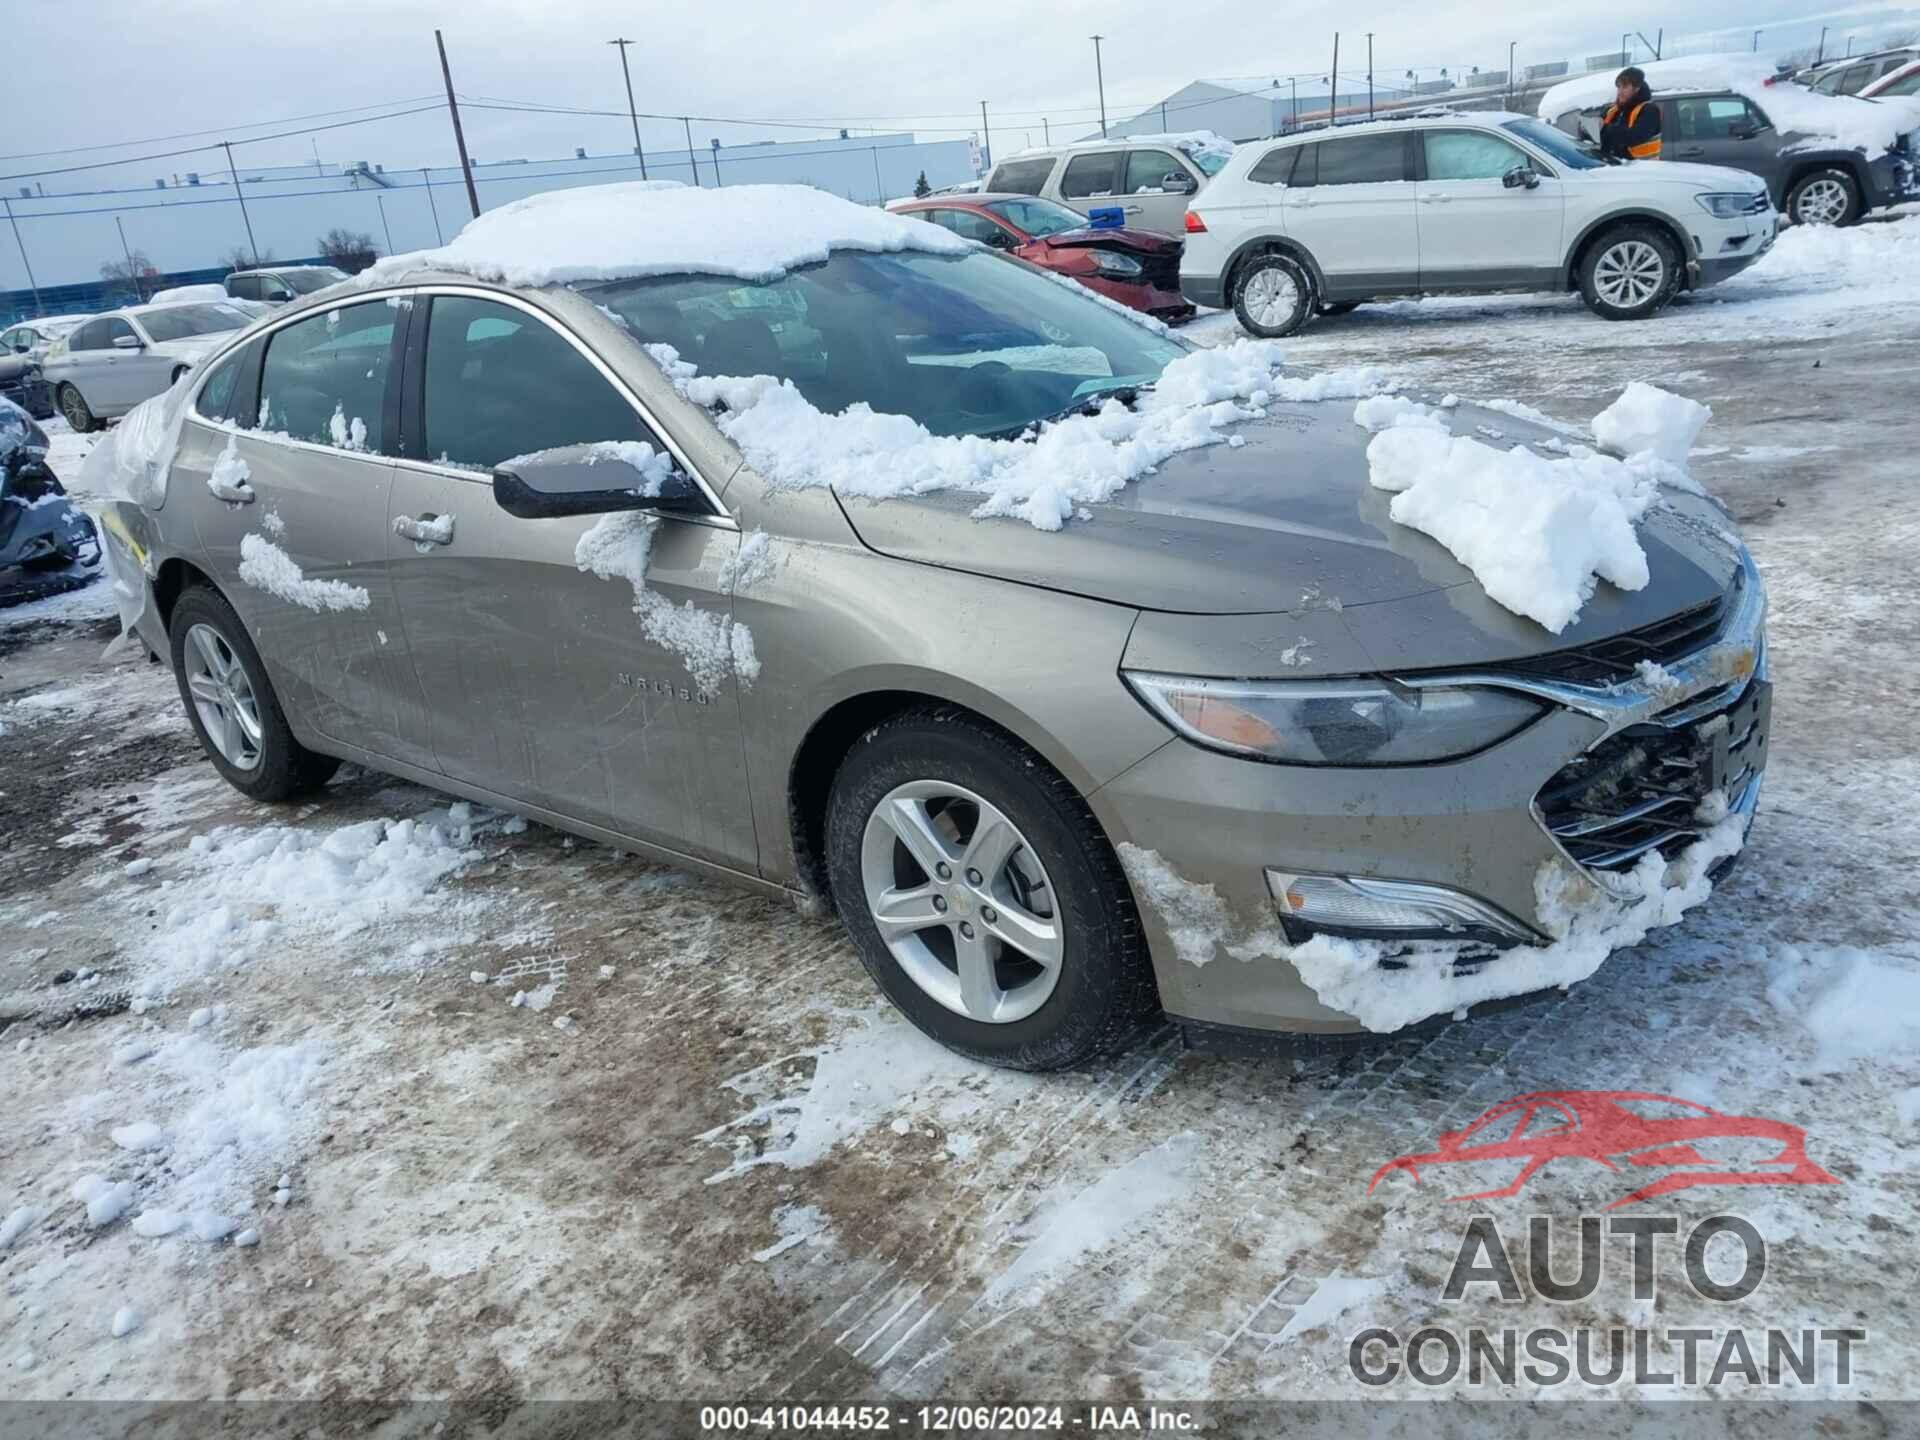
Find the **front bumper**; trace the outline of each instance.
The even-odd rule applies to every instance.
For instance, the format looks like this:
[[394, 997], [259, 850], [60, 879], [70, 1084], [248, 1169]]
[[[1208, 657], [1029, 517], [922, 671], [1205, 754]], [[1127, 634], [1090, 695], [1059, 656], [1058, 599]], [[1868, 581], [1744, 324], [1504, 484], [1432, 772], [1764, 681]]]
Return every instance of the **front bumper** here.
[[[1592, 755], [1618, 761], [1616, 736], [1638, 754], [1630, 733], [1640, 728], [1673, 734], [1676, 759], [1722, 742], [1701, 780], [1739, 786], [1733, 809], [1751, 813], [1764, 764], [1764, 664], [1765, 596], [1750, 560], [1743, 560], [1744, 582], [1705, 646], [1666, 665], [1660, 683], [1575, 684], [1501, 669], [1443, 677], [1402, 676], [1403, 683], [1474, 683], [1517, 689], [1551, 702], [1553, 708], [1519, 735], [1474, 756], [1441, 764], [1384, 769], [1343, 769], [1272, 765], [1239, 759], [1175, 740], [1094, 793], [1093, 804], [1111, 834], [1153, 852], [1180, 878], [1213, 890], [1232, 921], [1208, 964], [1178, 959], [1168, 917], [1144, 905], [1163, 1006], [1175, 1020], [1250, 1029], [1335, 1034], [1360, 1030], [1356, 1019], [1323, 1005], [1276, 946], [1281, 930], [1268, 873], [1358, 876], [1444, 888], [1479, 902], [1547, 941], [1535, 880], [1547, 868], [1578, 871], [1601, 887], [1650, 848], [1672, 857], [1687, 844], [1694, 807], [1637, 815], [1570, 834], [1569, 805], [1586, 804], [1576, 823], [1595, 811], [1568, 778]], [[1729, 748], [1720, 716], [1762, 714], [1759, 742]]]
[[1098, 276], [1088, 277], [1077, 277], [1081, 284], [1116, 302], [1166, 322], [1184, 320], [1193, 316], [1194, 308], [1179, 292], [1149, 283], [1121, 281]]
[[1690, 269], [1692, 287], [1702, 288], [1718, 284], [1746, 269], [1770, 251], [1777, 239], [1783, 218], [1770, 207], [1763, 212], [1731, 221], [1719, 221], [1698, 230], [1694, 237], [1697, 255]]

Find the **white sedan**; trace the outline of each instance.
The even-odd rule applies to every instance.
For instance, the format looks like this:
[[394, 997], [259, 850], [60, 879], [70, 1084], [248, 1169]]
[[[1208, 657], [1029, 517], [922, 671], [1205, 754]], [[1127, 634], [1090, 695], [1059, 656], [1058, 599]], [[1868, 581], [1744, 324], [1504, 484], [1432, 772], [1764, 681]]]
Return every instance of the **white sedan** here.
[[166, 390], [227, 334], [251, 324], [254, 317], [229, 302], [134, 306], [97, 315], [56, 343], [43, 364], [44, 376], [54, 391], [56, 405], [75, 431], [85, 432]]

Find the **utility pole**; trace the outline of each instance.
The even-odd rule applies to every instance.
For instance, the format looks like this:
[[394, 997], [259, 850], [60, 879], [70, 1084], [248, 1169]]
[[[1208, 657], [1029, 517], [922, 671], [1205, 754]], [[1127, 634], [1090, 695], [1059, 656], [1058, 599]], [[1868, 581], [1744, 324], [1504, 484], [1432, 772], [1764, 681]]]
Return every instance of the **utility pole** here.
[[1757, 53], [1759, 37], [1763, 31], [1756, 29], [1753, 33], [1753, 40], [1752, 49], [1754, 53]]
[[229, 163], [230, 175], [236, 192], [249, 240], [249, 249], [253, 265], [257, 267], [259, 263], [258, 249], [245, 204], [241, 181], [233, 156], [231, 142], [223, 140], [221, 144], [225, 151]]
[[992, 160], [991, 137], [987, 111], [987, 102], [983, 99], [980, 103], [982, 117], [983, 135], [983, 171], [990, 171], [992, 166]]
[[606, 43], [619, 47], [620, 56], [633, 131], [635, 153], [638, 158], [643, 180], [647, 178], [645, 158], [637, 123], [637, 116], [629, 71], [626, 47], [635, 42], [625, 38], [617, 38]]
[[374, 196], [379, 211], [387, 245], [387, 252], [389, 256], [395, 253], [390, 227], [384, 208], [383, 196], [376, 192]]
[[444, 245], [444, 238], [437, 212], [437, 205], [432, 193], [432, 186], [429, 172], [426, 167], [422, 167], [421, 172], [426, 190], [435, 229], [437, 244]]
[[699, 174], [690, 129], [690, 117], [682, 116], [685, 133], [690, 166], [692, 170], [692, 182], [695, 187], [699, 187]]
[[1288, 129], [1289, 133], [1298, 128], [1297, 76], [1289, 76], [1291, 97]]
[[1374, 119], [1375, 111], [1373, 62], [1373, 44], [1374, 32], [1367, 32], [1367, 72], [1368, 94], [1368, 115], [1370, 120]]
[[1162, 116], [1162, 129], [1163, 133], [1170, 133], [1168, 123], [1166, 102], [1163, 100], [1160, 104]]
[[1328, 121], [1330, 126], [1335, 123], [1337, 112], [1338, 78], [1339, 33], [1337, 30], [1334, 35], [1333, 66], [1329, 76], [1330, 91]]
[[1623, 65], [1631, 63], [1632, 58], [1630, 44], [1630, 32], [1623, 32], [1621, 39], [1620, 53]]
[[1507, 107], [1510, 111], [1513, 107], [1514, 87], [1516, 77], [1515, 66], [1515, 55], [1517, 47], [1517, 41], [1510, 42], [1507, 93]]
[[876, 185], [876, 203], [884, 208], [886, 202], [878, 157], [878, 146], [870, 147], [870, 153], [873, 165]]
[[5, 209], [29, 282], [34, 298], [36, 318], [44, 313], [35, 278], [18, 227], [17, 221], [11, 209], [11, 197], [0, 196], [0, 204], [4, 204]]
[[1050, 128], [1048, 118], [1043, 116], [1043, 143], [1050, 148]]
[[476, 189], [450, 74], [450, 69], [441, 30], [436, 29], [435, 34], [448, 104], [472, 216], [477, 219], [481, 214]]
[[1104, 84], [1100, 45], [1104, 36], [1096, 34], [1091, 37], [1096, 52], [1096, 74], [1099, 97], [1099, 103], [1101, 126], [1101, 134], [1103, 139], [1107, 137], [1107, 122], [1104, 101]]
[[711, 161], [716, 188], [722, 188], [724, 183], [721, 175], [720, 156], [721, 145], [717, 137], [710, 137]]
[[1816, 66], [1824, 60], [1824, 44], [1829, 28], [1823, 25], [1818, 50], [1816, 57]]
[[121, 239], [126, 262], [129, 280], [133, 287], [137, 303], [144, 303], [146, 298], [141, 288], [140, 279], [124, 230], [120, 216], [116, 214], [115, 218], [116, 228]]

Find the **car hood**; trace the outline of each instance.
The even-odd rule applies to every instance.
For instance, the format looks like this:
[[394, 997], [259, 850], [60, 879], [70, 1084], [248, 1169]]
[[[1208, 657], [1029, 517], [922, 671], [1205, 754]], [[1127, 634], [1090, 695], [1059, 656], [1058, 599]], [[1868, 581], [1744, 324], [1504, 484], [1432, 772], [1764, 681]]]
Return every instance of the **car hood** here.
[[1172, 237], [1130, 228], [1100, 228], [1086, 227], [1044, 237], [1044, 244], [1054, 248], [1077, 248], [1118, 245], [1141, 253], [1156, 254], [1176, 252], [1183, 248], [1183, 242]]
[[[863, 543], [888, 556], [1183, 616], [1304, 616], [1338, 620], [1344, 632], [1386, 665], [1486, 663], [1585, 643], [1646, 625], [1715, 599], [1731, 585], [1740, 560], [1728, 517], [1706, 498], [1670, 490], [1638, 525], [1653, 579], [1638, 592], [1601, 582], [1576, 621], [1557, 635], [1498, 605], [1439, 542], [1388, 517], [1390, 494], [1371, 485], [1366, 450], [1372, 435], [1354, 422], [1349, 401], [1269, 405], [1267, 418], [1234, 427], [1242, 446], [1214, 445], [1176, 455], [1058, 532], [1043, 532], [1017, 520], [973, 520], [977, 496], [953, 491], [877, 502], [843, 497], [844, 508]], [[1463, 404], [1452, 412], [1454, 434], [1481, 435], [1495, 443], [1540, 442], [1551, 432], [1498, 412]]]
[[1765, 182], [1751, 172], [1723, 166], [1679, 161], [1656, 160], [1634, 162], [1575, 172], [1569, 177], [1589, 184], [1643, 187], [1650, 179], [1666, 183], [1681, 183], [1725, 192], [1758, 193], [1765, 190]]

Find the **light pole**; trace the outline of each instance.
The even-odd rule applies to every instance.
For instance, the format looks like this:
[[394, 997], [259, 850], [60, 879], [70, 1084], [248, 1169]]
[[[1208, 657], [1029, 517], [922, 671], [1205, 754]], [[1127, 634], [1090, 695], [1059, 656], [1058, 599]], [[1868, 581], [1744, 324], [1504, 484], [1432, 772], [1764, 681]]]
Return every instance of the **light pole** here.
[[1370, 120], [1374, 118], [1375, 111], [1374, 92], [1373, 57], [1373, 43], [1374, 32], [1367, 32], [1367, 72], [1368, 94], [1368, 115]]
[[1510, 42], [1509, 53], [1508, 82], [1507, 88], [1508, 96], [1507, 104], [1509, 110], [1512, 110], [1515, 78], [1515, 55], [1518, 41]]
[[1094, 45], [1096, 57], [1096, 74], [1099, 97], [1101, 132], [1103, 139], [1107, 137], [1107, 122], [1104, 101], [1104, 85], [1101, 52], [1101, 44], [1103, 36], [1096, 34], [1091, 37]]
[[637, 117], [626, 51], [626, 47], [635, 42], [625, 38], [616, 38], [606, 43], [618, 47], [629, 106], [635, 150], [643, 180], [647, 178], [645, 158], [637, 123]]
[[982, 119], [983, 135], [983, 168], [990, 171], [992, 164], [991, 137], [987, 111], [987, 102], [983, 99], [980, 103]]
[[4, 204], [8, 220], [14, 236], [29, 282], [34, 298], [36, 317], [44, 313], [35, 278], [18, 227], [17, 220], [12, 211], [10, 197], [0, 196], [0, 204]]
[[1752, 48], [1754, 53], [1757, 53], [1758, 43], [1762, 31], [1757, 29], [1753, 32], [1753, 43]]
[[231, 142], [223, 140], [221, 144], [225, 150], [229, 163], [230, 174], [240, 206], [249, 240], [249, 251], [255, 268], [260, 264], [257, 246], [245, 205], [241, 182], [233, 157]]
[[426, 167], [422, 167], [421, 172], [429, 203], [436, 232], [436, 238], [437, 244], [444, 245], [444, 238], [437, 212], [437, 204], [433, 195], [429, 171]]
[[1632, 59], [1630, 46], [1631, 42], [1631, 32], [1623, 32], [1620, 50], [1623, 64], [1630, 64]]
[[450, 67], [441, 31], [436, 28], [435, 37], [449, 110], [472, 216], [475, 220], [481, 214], [471, 164], [466, 147], [450, 72]]
[[1824, 58], [1824, 44], [1828, 31], [1828, 27], [1823, 26], [1821, 32], [1819, 44], [1816, 57], [1816, 65], [1822, 62]]
[[695, 187], [699, 187], [698, 169], [690, 129], [690, 117], [682, 116], [685, 132], [690, 166], [692, 170], [693, 183]]
[[377, 191], [374, 196], [379, 212], [386, 240], [388, 255], [392, 255], [394, 251], [390, 228], [384, 208], [384, 199]]

